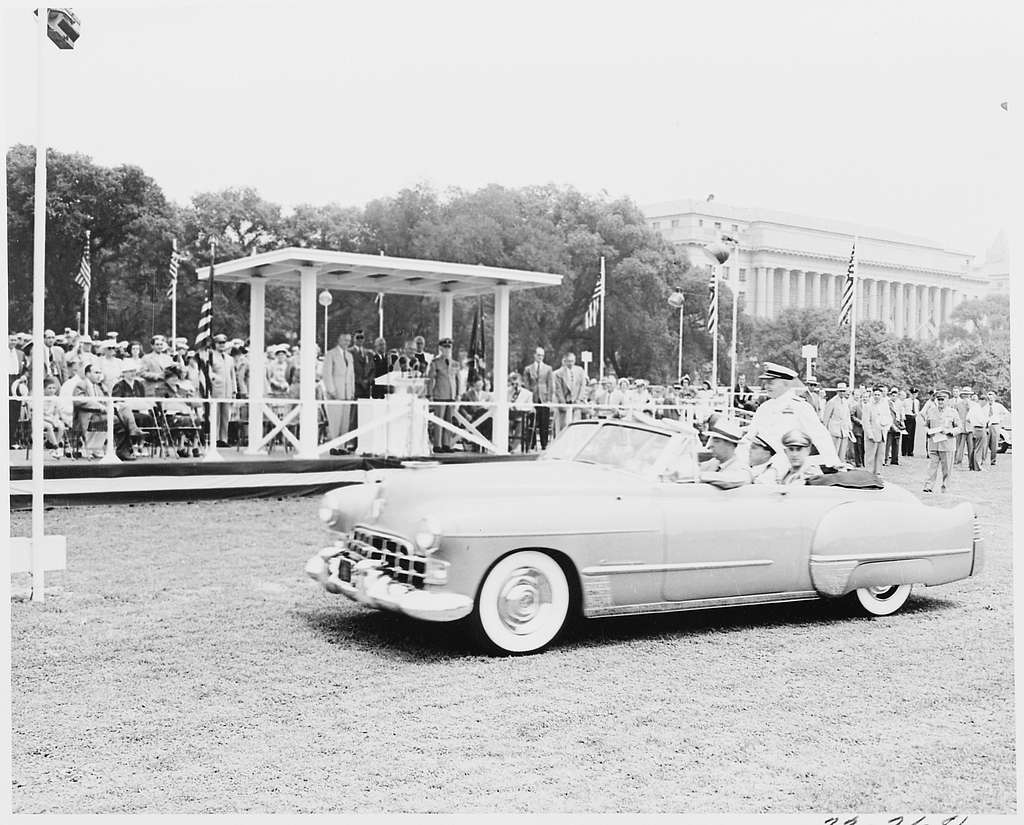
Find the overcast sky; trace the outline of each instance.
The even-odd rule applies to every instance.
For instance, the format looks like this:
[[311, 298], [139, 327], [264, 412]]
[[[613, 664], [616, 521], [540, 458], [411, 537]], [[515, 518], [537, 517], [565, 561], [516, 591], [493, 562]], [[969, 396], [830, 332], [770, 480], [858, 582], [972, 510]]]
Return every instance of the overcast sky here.
[[[49, 145], [63, 151], [82, 151], [103, 164], [137, 163], [179, 204], [200, 192], [244, 184], [286, 207], [305, 202], [357, 205], [421, 181], [443, 188], [560, 183], [647, 203], [715, 193], [718, 202], [859, 222], [932, 238], [947, 247], [981, 254], [1008, 220], [1008, 118], [998, 104], [1010, 96], [1011, 54], [1019, 42], [1009, 3], [922, 3], [638, 2], [376, 2], [368, 3], [178, 3], [117, 10], [77, 4], [83, 32], [74, 52], [48, 48], [45, 115]], [[35, 141], [36, 78], [32, 12], [7, 9], [3, 17], [4, 109], [7, 143]]]

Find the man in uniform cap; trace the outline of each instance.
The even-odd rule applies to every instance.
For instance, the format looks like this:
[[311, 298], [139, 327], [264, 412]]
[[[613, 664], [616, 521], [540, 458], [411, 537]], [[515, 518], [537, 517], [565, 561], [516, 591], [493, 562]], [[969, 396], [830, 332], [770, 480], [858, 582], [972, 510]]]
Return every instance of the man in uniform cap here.
[[728, 489], [750, 483], [752, 479], [750, 469], [735, 453], [742, 434], [736, 423], [718, 415], [708, 429], [708, 445], [713, 457], [700, 465], [699, 480], [724, 489]]
[[938, 473], [941, 468], [941, 492], [946, 492], [948, 479], [951, 474], [954, 445], [962, 428], [957, 412], [948, 402], [948, 393], [944, 389], [935, 392], [935, 404], [922, 411], [922, 416], [926, 434], [930, 441], [929, 473], [925, 481], [923, 492], [931, 492]]
[[810, 439], [819, 452], [821, 464], [839, 468], [843, 463], [835, 448], [829, 433], [809, 403], [800, 396], [802, 385], [795, 370], [767, 361], [759, 378], [764, 382], [770, 397], [760, 405], [753, 415], [751, 422], [739, 445], [740, 456], [747, 463], [749, 452], [749, 445], [759, 435], [776, 451], [771, 462], [780, 473], [785, 473], [790, 467], [783, 452], [782, 436], [794, 429], [802, 430]]
[[802, 430], [794, 429], [782, 435], [782, 443], [789, 466], [785, 474], [779, 479], [779, 483], [784, 485], [799, 484], [805, 484], [809, 478], [820, 476], [821, 472], [810, 460], [810, 452], [812, 444], [811, 438]]
[[[214, 350], [208, 353], [211, 393], [213, 398], [222, 399], [235, 399], [237, 392], [237, 379], [234, 361], [227, 348], [228, 338], [223, 333], [213, 336]], [[217, 405], [217, 428], [216, 439], [218, 447], [227, 447], [230, 421], [234, 403], [227, 401], [220, 401]]]
[[969, 451], [969, 435], [966, 425], [967, 412], [970, 406], [970, 398], [972, 391], [971, 387], [965, 386], [956, 390], [953, 394], [954, 400], [952, 404], [957, 414], [960, 427], [956, 435], [955, 451], [953, 460], [955, 465], [960, 466], [965, 452]]
[[[439, 354], [430, 361], [426, 373], [426, 387], [427, 395], [431, 400], [445, 402], [457, 401], [459, 397], [458, 376], [459, 365], [452, 357], [452, 338], [444, 337], [438, 341]], [[454, 435], [452, 431], [437, 424], [431, 424], [431, 438], [435, 452], [444, 453], [453, 452]], [[452, 421], [454, 407], [449, 404], [436, 406], [432, 410], [432, 414], [448, 423]]]
[[776, 451], [760, 436], [756, 436], [749, 446], [749, 462], [752, 482], [756, 483], [775, 479], [775, 469], [771, 461]]

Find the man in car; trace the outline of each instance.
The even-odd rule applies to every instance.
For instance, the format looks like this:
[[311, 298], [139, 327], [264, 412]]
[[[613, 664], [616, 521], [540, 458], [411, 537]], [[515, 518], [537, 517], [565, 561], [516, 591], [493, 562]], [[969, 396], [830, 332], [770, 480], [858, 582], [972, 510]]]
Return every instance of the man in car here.
[[777, 483], [784, 485], [799, 485], [806, 484], [808, 479], [822, 475], [821, 471], [810, 459], [812, 441], [810, 437], [801, 430], [795, 429], [788, 432], [781, 438], [789, 466]]
[[794, 370], [767, 361], [760, 376], [770, 397], [756, 411], [746, 432], [740, 442], [739, 451], [744, 461], [748, 461], [749, 445], [759, 435], [776, 451], [772, 462], [779, 473], [786, 473], [789, 467], [783, 452], [782, 436], [794, 430], [800, 430], [809, 438], [818, 452], [821, 465], [839, 468], [844, 464], [837, 453], [831, 436], [811, 405], [800, 396], [803, 386]]
[[709, 436], [708, 445], [713, 457], [700, 465], [700, 481], [712, 484], [717, 487], [727, 489], [751, 483], [752, 478], [750, 469], [737, 455], [736, 450], [742, 435], [739, 426], [719, 415], [708, 428]]
[[757, 483], [762, 477], [774, 481], [775, 471], [772, 461], [775, 451], [762, 437], [758, 436], [751, 443], [749, 449], [749, 463], [752, 482]]

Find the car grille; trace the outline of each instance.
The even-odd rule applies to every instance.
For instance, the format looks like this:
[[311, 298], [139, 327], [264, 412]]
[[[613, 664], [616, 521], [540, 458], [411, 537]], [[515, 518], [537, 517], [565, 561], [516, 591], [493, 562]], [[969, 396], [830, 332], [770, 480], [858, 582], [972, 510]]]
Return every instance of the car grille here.
[[355, 529], [348, 544], [349, 550], [363, 558], [383, 562], [381, 569], [397, 582], [408, 584], [416, 588], [423, 588], [426, 568], [426, 557], [415, 555], [412, 546], [409, 542], [393, 537], [371, 532], [364, 529]]

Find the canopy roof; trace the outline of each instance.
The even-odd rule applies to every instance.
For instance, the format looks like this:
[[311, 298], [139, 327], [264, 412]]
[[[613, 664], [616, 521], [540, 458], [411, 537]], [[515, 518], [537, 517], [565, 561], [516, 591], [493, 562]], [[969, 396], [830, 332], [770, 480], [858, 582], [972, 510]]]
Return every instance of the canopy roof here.
[[[294, 247], [290, 247], [215, 264], [215, 280], [219, 283], [248, 283], [256, 279], [264, 279], [269, 282], [298, 284], [301, 270], [310, 266], [317, 271], [317, 287], [360, 292], [432, 296], [448, 293], [457, 297], [488, 294], [498, 285], [508, 285], [512, 290], [561, 285], [562, 276], [556, 274], [474, 265]], [[199, 280], [208, 280], [210, 267], [197, 270]]]

